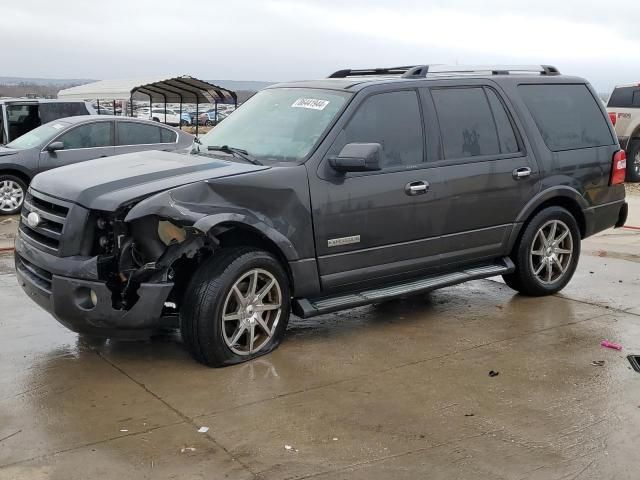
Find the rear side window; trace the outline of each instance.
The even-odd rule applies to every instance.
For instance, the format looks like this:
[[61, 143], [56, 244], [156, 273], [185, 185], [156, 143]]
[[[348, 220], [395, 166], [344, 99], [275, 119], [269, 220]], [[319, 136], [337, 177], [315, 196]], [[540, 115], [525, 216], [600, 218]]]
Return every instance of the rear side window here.
[[640, 89], [637, 87], [619, 87], [614, 89], [610, 97], [607, 105], [608, 107], [625, 108], [630, 108], [634, 106], [640, 106]]
[[161, 134], [161, 142], [164, 143], [175, 143], [177, 139], [177, 135], [176, 132], [170, 130], [165, 128], [160, 128]]
[[67, 132], [56, 140], [63, 142], [65, 149], [91, 148], [112, 146], [112, 122], [97, 122], [76, 127]]
[[417, 95], [415, 91], [400, 91], [372, 95], [363, 102], [344, 130], [339, 140], [340, 148], [349, 143], [378, 143], [382, 146], [383, 156], [381, 163], [383, 168], [388, 168], [417, 165], [423, 162], [423, 142], [422, 124]]
[[544, 140], [551, 151], [560, 151], [609, 145], [613, 144], [613, 139], [605, 118], [594, 97], [585, 85], [543, 84], [539, 85], [519, 85], [521, 95], [533, 117]]
[[484, 89], [480, 87], [472, 87], [470, 88], [457, 88], [433, 89], [432, 94], [435, 105], [440, 126], [445, 158], [452, 159], [488, 155], [494, 155], [502, 153], [500, 147], [496, 125]]
[[74, 116], [85, 115], [89, 113], [84, 102], [44, 102], [39, 105], [39, 113], [42, 124], [62, 118]]
[[117, 123], [118, 139], [118, 146], [131, 145], [137, 145], [162, 143], [161, 134], [161, 127], [157, 126], [134, 122], [125, 122], [119, 121]]

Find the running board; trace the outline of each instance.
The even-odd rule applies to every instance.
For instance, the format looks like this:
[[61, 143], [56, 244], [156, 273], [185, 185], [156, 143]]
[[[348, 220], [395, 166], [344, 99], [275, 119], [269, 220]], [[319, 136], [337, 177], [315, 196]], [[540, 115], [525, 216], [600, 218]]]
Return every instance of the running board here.
[[420, 293], [473, 280], [511, 273], [515, 270], [514, 264], [507, 256], [494, 263], [468, 268], [464, 270], [415, 279], [404, 283], [361, 291], [313, 299], [300, 298], [293, 301], [293, 313], [299, 317], [306, 318], [364, 305], [379, 301], [395, 298], [402, 296]]

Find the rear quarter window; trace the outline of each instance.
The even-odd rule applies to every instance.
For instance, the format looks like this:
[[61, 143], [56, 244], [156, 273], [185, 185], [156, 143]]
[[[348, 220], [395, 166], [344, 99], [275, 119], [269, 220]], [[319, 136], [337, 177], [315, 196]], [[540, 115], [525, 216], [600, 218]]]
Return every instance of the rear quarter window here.
[[586, 85], [556, 84], [541, 84], [537, 85], [522, 85], [518, 87], [521, 95], [535, 122], [548, 148], [553, 151], [560, 151], [611, 145], [614, 141], [605, 118], [597, 102]]
[[634, 100], [637, 102], [640, 96], [640, 89], [637, 87], [619, 87], [615, 88], [611, 95], [607, 104], [608, 107], [623, 108], [630, 108], [638, 105], [637, 103], [634, 105]]
[[74, 116], [88, 115], [88, 111], [85, 104], [82, 102], [44, 102], [39, 105], [39, 113], [42, 124], [62, 118]]

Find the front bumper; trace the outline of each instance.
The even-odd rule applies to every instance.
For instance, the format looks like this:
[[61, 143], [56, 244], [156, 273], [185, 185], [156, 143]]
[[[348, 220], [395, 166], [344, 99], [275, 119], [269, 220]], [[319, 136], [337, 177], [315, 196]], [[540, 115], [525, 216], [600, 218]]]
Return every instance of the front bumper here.
[[[109, 337], [136, 337], [145, 336], [162, 326], [162, 309], [174, 283], [142, 283], [137, 292], [139, 297], [136, 303], [128, 310], [115, 309], [112, 305], [112, 293], [104, 282], [98, 280], [95, 268], [97, 259], [85, 257], [57, 257], [33, 248], [17, 237], [15, 247], [15, 262], [18, 281], [28, 296], [66, 327], [79, 333]], [[95, 292], [96, 304], [91, 301], [91, 291]]]

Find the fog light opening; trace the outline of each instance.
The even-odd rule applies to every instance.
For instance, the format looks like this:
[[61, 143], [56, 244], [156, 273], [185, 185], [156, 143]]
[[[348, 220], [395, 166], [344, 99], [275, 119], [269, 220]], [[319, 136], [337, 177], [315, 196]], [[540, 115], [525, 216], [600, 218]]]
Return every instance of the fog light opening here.
[[88, 310], [95, 308], [98, 302], [98, 298], [97, 294], [94, 290], [87, 287], [81, 287], [76, 290], [75, 299], [76, 303], [81, 309]]

